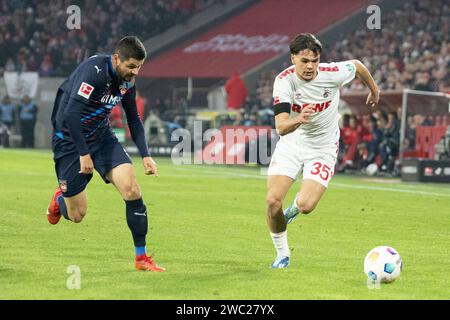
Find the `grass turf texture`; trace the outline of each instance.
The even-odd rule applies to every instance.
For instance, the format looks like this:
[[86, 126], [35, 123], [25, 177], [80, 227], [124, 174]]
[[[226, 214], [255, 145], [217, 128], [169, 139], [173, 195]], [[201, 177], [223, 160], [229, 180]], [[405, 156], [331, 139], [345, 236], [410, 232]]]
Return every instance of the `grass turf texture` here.
[[[0, 299], [274, 299], [450, 299], [450, 293], [450, 215], [450, 186], [446, 184], [430, 184], [402, 183], [398, 180], [382, 180], [336, 175], [314, 213], [307, 216], [301, 216], [288, 227], [289, 244], [292, 249], [290, 268], [283, 270], [268, 269], [276, 254], [265, 221], [265, 178], [257, 168], [214, 166], [174, 166], [169, 159], [157, 159], [160, 177], [145, 176], [139, 159], [134, 159], [136, 173], [149, 214], [148, 252], [154, 252], [157, 263], [167, 268], [165, 273], [134, 272], [134, 251], [131, 235], [126, 223], [124, 202], [112, 185], [105, 185], [96, 172], [88, 188], [88, 214], [80, 225], [62, 219], [56, 227], [47, 223], [45, 212], [56, 185], [51, 152], [46, 151], [12, 150], [0, 149]], [[363, 260], [368, 251], [377, 245], [390, 245], [400, 252], [404, 265], [402, 276], [392, 284], [382, 284], [380, 289], [368, 289], [363, 271]], [[65, 284], [70, 276], [66, 269], [73, 264], [81, 269], [81, 290], [68, 290]], [[299, 186], [297, 182], [286, 197], [285, 206], [290, 204]]]

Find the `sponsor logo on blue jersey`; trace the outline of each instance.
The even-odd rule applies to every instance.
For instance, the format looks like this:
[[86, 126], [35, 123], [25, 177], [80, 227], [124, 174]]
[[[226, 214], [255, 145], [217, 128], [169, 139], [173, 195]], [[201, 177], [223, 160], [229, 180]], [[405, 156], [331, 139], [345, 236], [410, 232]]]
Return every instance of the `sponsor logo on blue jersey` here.
[[100, 101], [101, 103], [106, 105], [106, 107], [111, 108], [115, 105], [117, 104], [121, 101], [122, 97], [113, 95], [111, 94], [106, 94], [108, 95], [103, 95]]

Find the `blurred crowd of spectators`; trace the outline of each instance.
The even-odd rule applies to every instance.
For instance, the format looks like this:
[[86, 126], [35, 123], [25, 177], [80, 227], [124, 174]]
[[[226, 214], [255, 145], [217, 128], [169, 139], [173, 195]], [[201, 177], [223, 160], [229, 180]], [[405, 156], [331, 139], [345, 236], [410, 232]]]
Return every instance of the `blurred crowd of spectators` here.
[[[0, 75], [5, 71], [38, 71], [41, 76], [66, 76], [82, 61], [93, 54], [111, 52], [116, 42], [125, 34], [133, 34], [145, 39], [157, 35], [172, 26], [184, 22], [193, 14], [220, 0], [88, 0], [0, 0]], [[78, 5], [81, 10], [81, 29], [69, 30], [66, 24], [70, 14], [65, 11], [71, 5]]]
[[399, 154], [400, 142], [400, 108], [399, 111], [387, 113], [378, 111], [370, 115], [357, 116], [348, 114], [343, 115], [342, 122], [340, 127], [341, 131], [340, 146], [338, 160], [339, 160], [338, 171], [353, 170], [364, 170], [369, 165], [377, 162], [381, 170], [387, 172], [394, 174], [395, 166], [395, 162]]
[[344, 114], [340, 125], [341, 135], [337, 170], [341, 172], [349, 170], [364, 171], [370, 164], [375, 164], [379, 167], [380, 171], [392, 175], [399, 175], [398, 160], [400, 148], [400, 143], [402, 143], [403, 151], [415, 151], [416, 131], [417, 126], [432, 127], [446, 126], [450, 124], [450, 118], [447, 116], [427, 116], [420, 114], [412, 114], [407, 116], [407, 122], [405, 126], [404, 140], [400, 142], [400, 128], [401, 108], [394, 112], [386, 113], [380, 110], [368, 115], [358, 115]]
[[224, 88], [227, 98], [227, 106], [228, 110], [236, 110], [237, 112], [236, 118], [232, 121], [234, 125], [245, 125], [247, 126], [262, 125], [274, 126], [274, 118], [272, 98], [272, 84], [277, 72], [273, 70], [268, 72], [262, 72], [260, 75], [257, 88], [255, 92], [248, 93], [247, 87], [238, 74], [233, 74], [227, 81], [224, 86]]
[[[351, 59], [360, 59], [369, 69], [382, 90], [399, 90], [405, 88], [428, 91], [450, 92], [450, 2], [446, 0], [426, 0], [421, 1], [407, 2], [400, 8], [381, 16], [381, 30], [375, 30], [361, 29], [349, 34], [334, 43], [324, 43], [324, 49], [322, 61], [341, 61]], [[360, 80], [356, 80], [343, 90], [348, 91], [353, 91], [365, 90]]]
[[0, 146], [8, 148], [10, 145], [10, 136], [14, 134], [16, 135], [20, 134], [20, 146], [24, 148], [34, 148], [35, 141], [34, 134], [34, 129], [37, 119], [38, 107], [31, 99], [28, 95], [24, 95], [17, 105], [7, 94], [0, 101]]

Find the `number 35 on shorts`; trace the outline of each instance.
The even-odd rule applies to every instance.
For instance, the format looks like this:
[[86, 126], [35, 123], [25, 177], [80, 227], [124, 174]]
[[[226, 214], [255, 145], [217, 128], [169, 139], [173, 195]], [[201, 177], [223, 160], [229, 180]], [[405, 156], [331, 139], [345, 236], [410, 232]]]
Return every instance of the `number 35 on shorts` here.
[[311, 166], [313, 167], [311, 171], [310, 172], [311, 175], [316, 175], [322, 179], [322, 180], [327, 181], [330, 179], [333, 174], [333, 173], [332, 169], [328, 165], [321, 162], [316, 162]]

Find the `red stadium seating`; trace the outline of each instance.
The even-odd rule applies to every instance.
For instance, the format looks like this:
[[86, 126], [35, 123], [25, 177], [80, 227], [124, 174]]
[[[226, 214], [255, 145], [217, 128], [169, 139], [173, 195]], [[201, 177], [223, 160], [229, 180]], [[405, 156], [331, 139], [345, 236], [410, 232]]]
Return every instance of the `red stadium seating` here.
[[229, 76], [234, 72], [241, 74], [288, 50], [288, 43], [291, 37], [301, 32], [311, 32], [316, 33], [357, 11], [365, 8], [370, 2], [369, 0], [342, 0], [338, 1], [320, 0], [309, 2], [300, 2], [296, 0], [263, 0], [225, 22], [210, 29], [205, 33], [154, 59], [149, 59], [143, 66], [140, 73], [141, 77], [152, 77], [173, 78], [182, 77], [205, 78], [224, 78]]
[[[435, 153], [435, 146], [440, 140], [444, 135], [447, 129], [447, 125], [442, 125], [438, 126], [416, 126], [416, 145], [414, 153], [409, 153], [409, 157], [426, 158], [434, 159]], [[404, 158], [406, 155], [404, 152]]]

